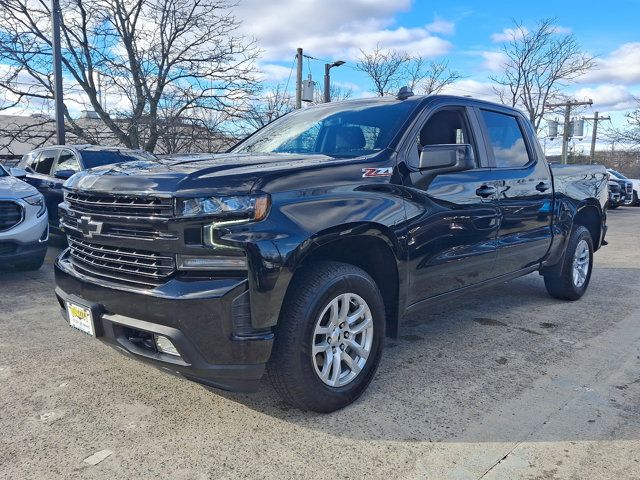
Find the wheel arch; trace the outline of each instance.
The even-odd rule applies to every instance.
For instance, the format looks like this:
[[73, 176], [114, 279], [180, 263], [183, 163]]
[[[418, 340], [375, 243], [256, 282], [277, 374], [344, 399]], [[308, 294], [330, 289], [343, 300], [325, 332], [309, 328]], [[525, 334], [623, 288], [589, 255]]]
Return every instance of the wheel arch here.
[[594, 251], [600, 248], [602, 242], [603, 214], [600, 205], [596, 200], [591, 201], [587, 200], [579, 205], [573, 217], [573, 225], [580, 225], [585, 227], [590, 232], [593, 243]]
[[288, 266], [293, 275], [287, 290], [295, 283], [296, 273], [306, 266], [318, 261], [336, 261], [350, 264], [361, 268], [371, 276], [378, 286], [384, 302], [386, 317], [386, 330], [388, 336], [396, 337], [398, 332], [399, 318], [404, 304], [402, 295], [404, 280], [400, 259], [403, 258], [403, 250], [398, 240], [390, 229], [384, 225], [366, 222], [362, 222], [329, 229], [319, 232], [301, 244], [291, 257], [291, 262]]

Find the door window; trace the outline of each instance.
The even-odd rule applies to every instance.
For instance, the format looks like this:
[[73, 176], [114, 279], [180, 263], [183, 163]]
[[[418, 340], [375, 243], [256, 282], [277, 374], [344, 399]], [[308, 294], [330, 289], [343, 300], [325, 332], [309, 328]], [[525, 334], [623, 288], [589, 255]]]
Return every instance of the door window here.
[[53, 174], [59, 171], [66, 170], [71, 170], [75, 172], [80, 171], [80, 166], [77, 158], [73, 152], [69, 150], [62, 150], [58, 159], [58, 161], [54, 169]]
[[54, 163], [57, 154], [57, 150], [44, 150], [39, 156], [37, 164], [34, 169], [35, 172], [45, 175], [50, 175], [52, 167]]
[[29, 172], [35, 172], [35, 171], [39, 158], [41, 152], [31, 152], [23, 156], [20, 163], [20, 167]]
[[484, 110], [480, 110], [486, 126], [489, 139], [490, 147], [493, 151], [496, 167], [501, 168], [507, 168], [520, 167], [524, 166], [530, 162], [530, 158], [522, 131], [516, 117], [515, 116]]
[[463, 109], [447, 109], [436, 111], [427, 121], [418, 134], [416, 141], [417, 147], [412, 155], [412, 164], [418, 165], [420, 152], [427, 146], [440, 145], [463, 144], [472, 144], [471, 137], [469, 133], [467, 118]]

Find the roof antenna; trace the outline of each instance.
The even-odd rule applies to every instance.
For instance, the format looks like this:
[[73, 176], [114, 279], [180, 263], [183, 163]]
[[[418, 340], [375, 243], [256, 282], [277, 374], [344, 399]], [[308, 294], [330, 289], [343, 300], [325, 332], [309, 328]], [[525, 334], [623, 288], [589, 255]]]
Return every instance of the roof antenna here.
[[414, 95], [414, 93], [406, 86], [402, 86], [404, 87], [401, 87], [398, 93], [396, 98], [399, 100], [404, 100]]

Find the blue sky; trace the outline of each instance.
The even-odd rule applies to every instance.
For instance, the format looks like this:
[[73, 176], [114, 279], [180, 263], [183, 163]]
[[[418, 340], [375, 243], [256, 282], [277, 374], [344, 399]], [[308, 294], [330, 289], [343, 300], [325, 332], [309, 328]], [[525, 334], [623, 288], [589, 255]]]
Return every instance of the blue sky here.
[[[513, 26], [512, 19], [521, 20], [525, 25], [533, 25], [543, 17], [555, 17], [562, 31], [573, 33], [586, 52], [598, 57], [598, 69], [567, 88], [565, 92], [579, 98], [591, 97], [595, 105], [581, 113], [591, 116], [595, 110], [612, 115], [614, 124], [624, 124], [624, 114], [636, 104], [632, 96], [640, 97], [640, 0], [624, 0], [612, 2], [561, 2], [557, 1], [511, 2], [492, 0], [479, 2], [457, 1], [437, 2], [402, 0], [305, 0], [284, 0], [269, 2], [257, 0], [243, 0], [236, 12], [244, 32], [255, 37], [263, 50], [261, 64], [268, 82], [286, 84], [297, 45], [303, 47], [306, 54], [324, 59], [345, 59], [348, 65], [332, 70], [332, 80], [341, 85], [352, 87], [355, 97], [368, 96], [371, 86], [366, 78], [353, 68], [360, 48], [370, 49], [378, 43], [383, 47], [403, 50], [432, 59], [448, 59], [451, 67], [464, 73], [466, 77], [448, 90], [452, 93], [490, 98], [492, 94], [489, 76], [500, 72], [499, 37], [505, 29]], [[310, 70], [316, 81], [322, 81], [323, 61], [311, 61], [304, 64], [304, 76]], [[288, 87], [292, 91], [294, 87], [293, 78]]]

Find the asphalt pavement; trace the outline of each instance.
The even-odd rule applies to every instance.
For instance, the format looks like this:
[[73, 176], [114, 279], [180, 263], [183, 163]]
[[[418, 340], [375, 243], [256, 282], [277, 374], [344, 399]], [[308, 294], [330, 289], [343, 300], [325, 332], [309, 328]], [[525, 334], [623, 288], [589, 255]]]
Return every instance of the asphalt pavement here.
[[563, 302], [547, 296], [541, 276], [535, 274], [458, 299], [405, 319], [400, 338], [388, 341], [381, 366], [367, 393], [354, 405], [329, 415], [303, 413], [284, 405], [265, 378], [258, 394], [242, 395], [208, 389], [128, 358], [64, 324], [54, 294], [52, 262], [58, 250], [52, 247], [41, 271], [25, 273], [0, 272], [0, 479], [91, 479], [150, 478], [185, 479], [260, 478], [545, 479], [638, 479], [640, 470], [640, 208], [625, 207], [609, 212], [609, 245], [596, 253], [594, 271], [588, 293], [578, 302]]

